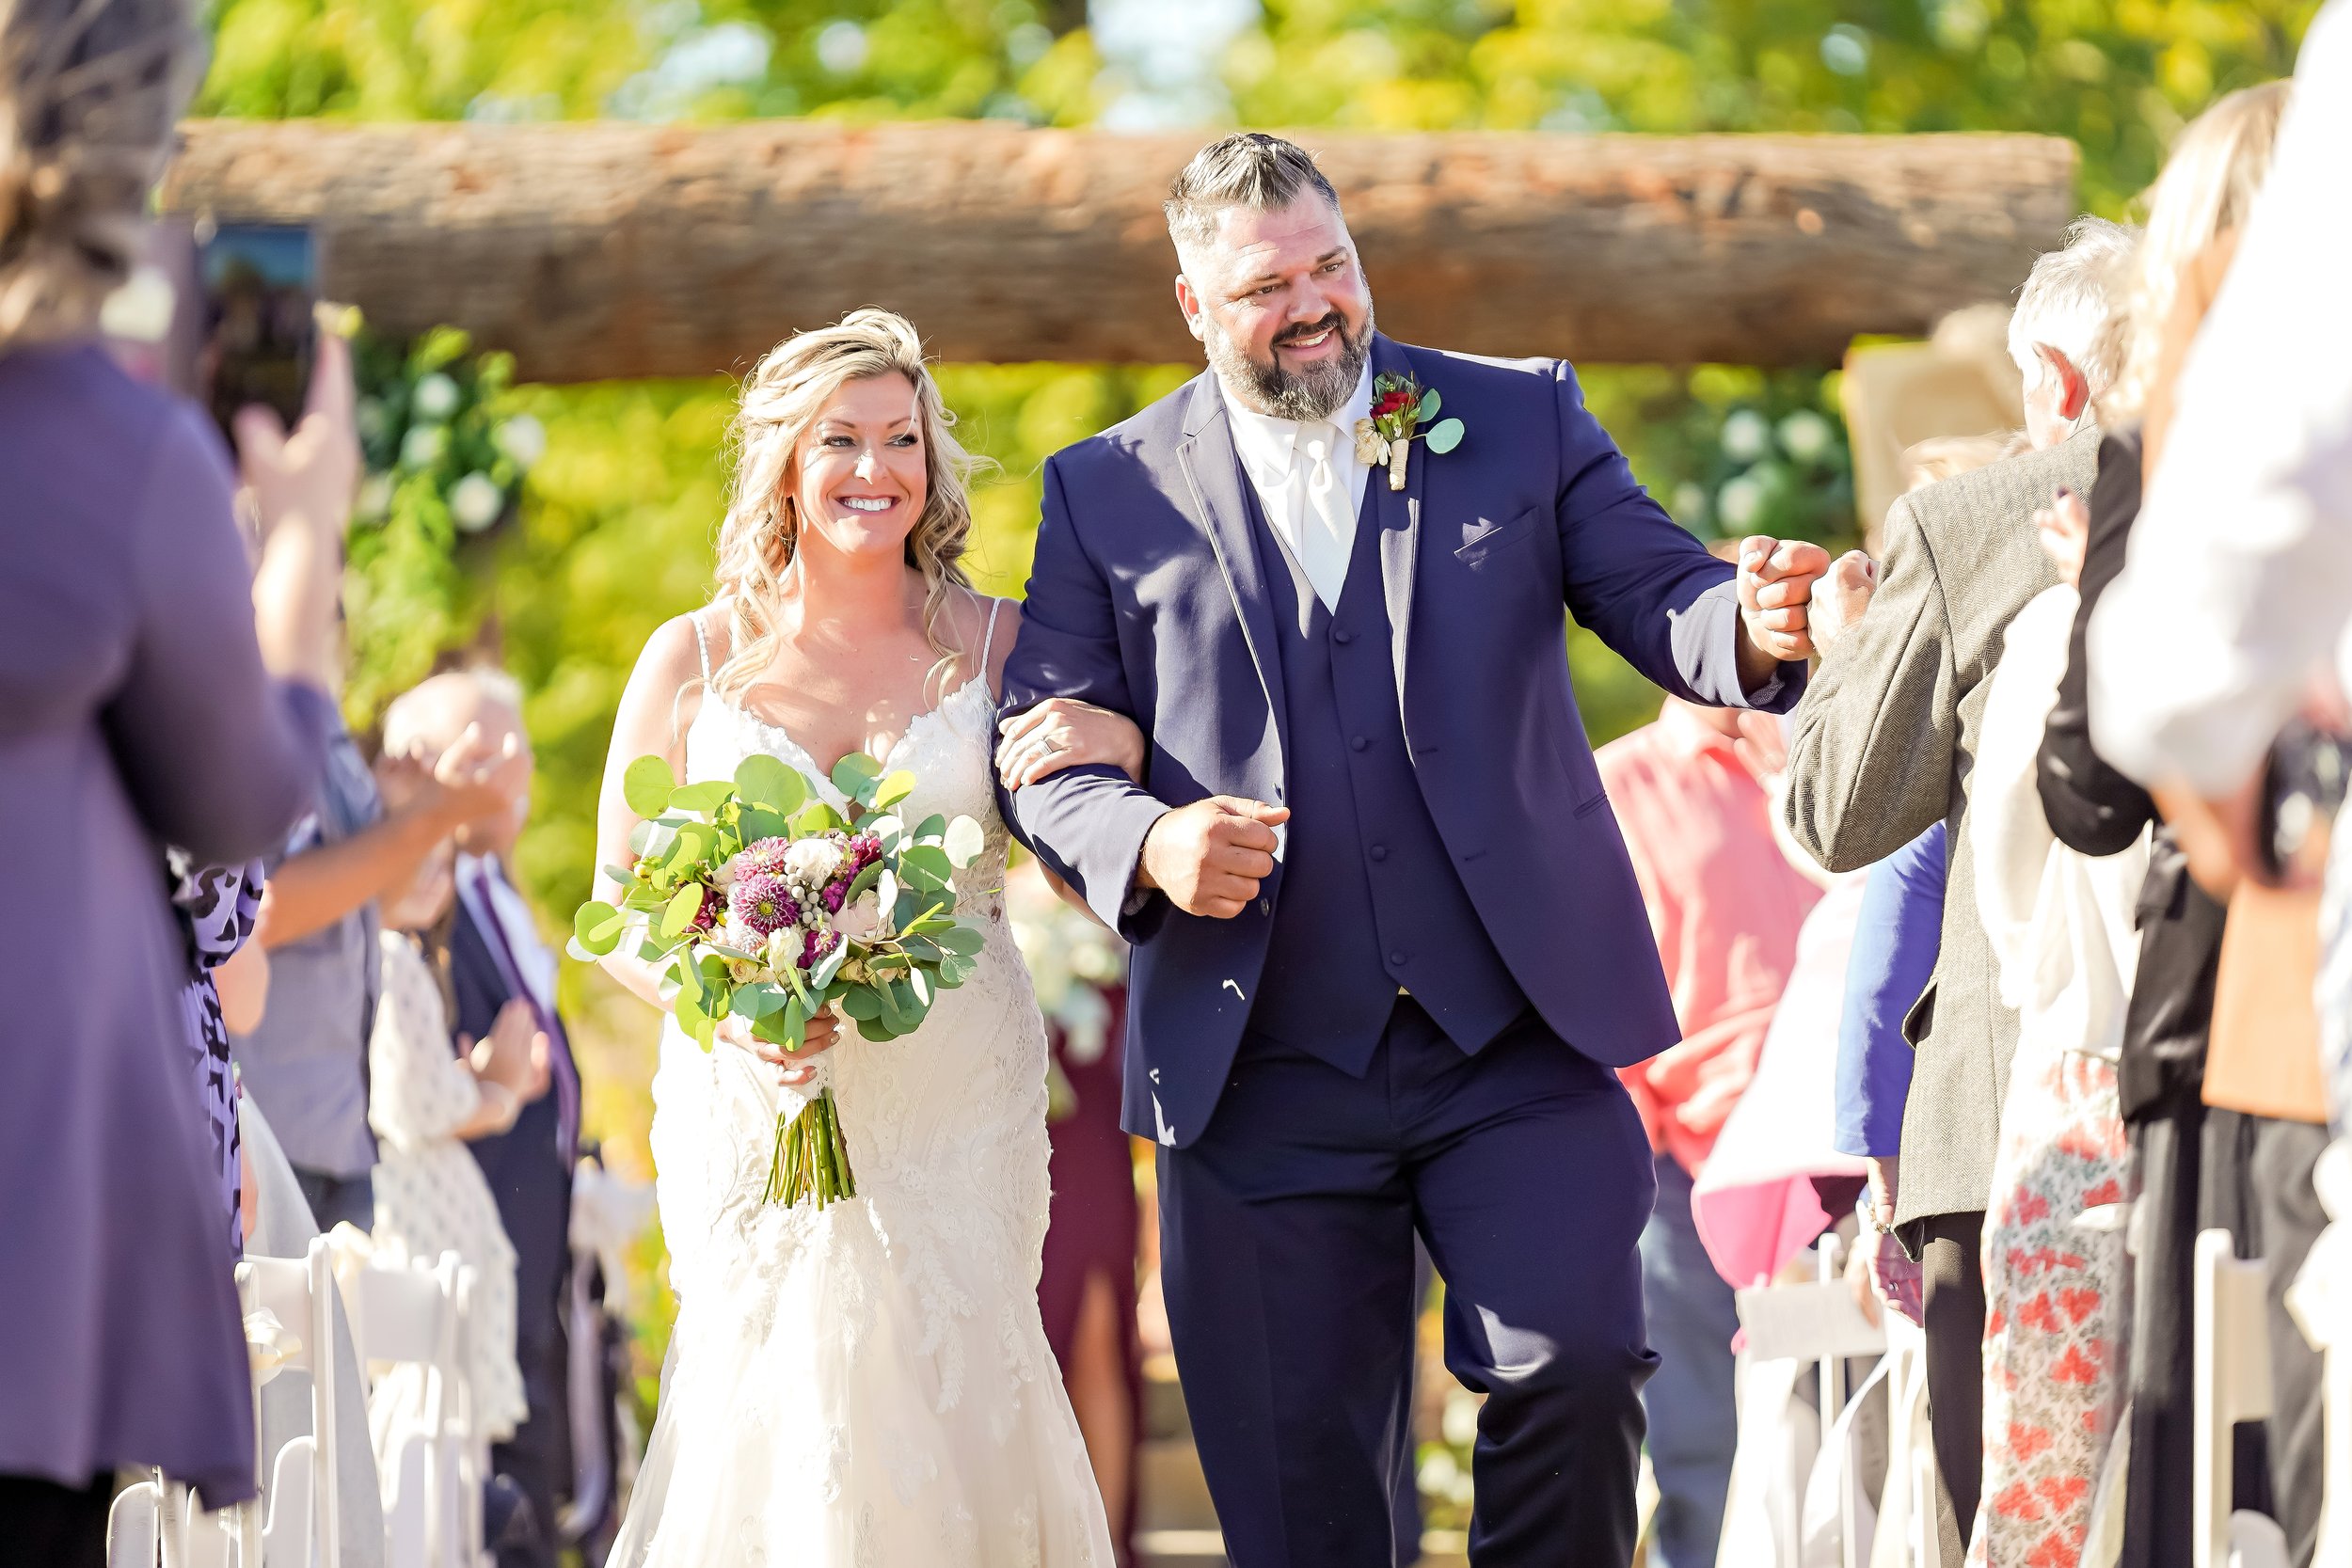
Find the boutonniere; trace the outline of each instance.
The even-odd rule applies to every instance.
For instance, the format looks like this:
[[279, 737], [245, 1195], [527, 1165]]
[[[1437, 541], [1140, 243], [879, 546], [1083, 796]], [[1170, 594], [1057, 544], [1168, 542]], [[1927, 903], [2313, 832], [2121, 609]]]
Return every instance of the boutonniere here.
[[1440, 394], [1434, 388], [1424, 389], [1409, 375], [1381, 374], [1375, 379], [1372, 417], [1358, 420], [1355, 430], [1356, 451], [1360, 462], [1388, 468], [1391, 490], [1405, 489], [1409, 444], [1418, 435], [1436, 454], [1451, 451], [1461, 442], [1465, 428], [1460, 419], [1449, 418], [1431, 425], [1441, 405]]

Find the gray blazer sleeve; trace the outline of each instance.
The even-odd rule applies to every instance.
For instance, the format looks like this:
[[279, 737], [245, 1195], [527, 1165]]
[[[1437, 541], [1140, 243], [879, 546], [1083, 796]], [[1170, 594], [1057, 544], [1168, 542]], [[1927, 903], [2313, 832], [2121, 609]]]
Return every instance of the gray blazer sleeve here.
[[1855, 870], [1892, 854], [1947, 815], [1959, 727], [1959, 684], [1950, 619], [1934, 558], [1909, 498], [1903, 498], [1888, 513], [1883, 583], [1865, 614], [1831, 648], [1796, 710], [1785, 809], [1787, 825], [1797, 841], [1829, 871]]

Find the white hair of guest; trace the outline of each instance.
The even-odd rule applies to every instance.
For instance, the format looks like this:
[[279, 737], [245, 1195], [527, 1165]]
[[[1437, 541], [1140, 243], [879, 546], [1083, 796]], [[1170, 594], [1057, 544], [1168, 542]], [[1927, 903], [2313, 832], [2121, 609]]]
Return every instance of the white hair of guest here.
[[2068, 227], [2064, 247], [2039, 257], [2022, 288], [2009, 325], [2008, 348], [2029, 393], [2055, 371], [2038, 350], [2044, 345], [2063, 355], [2082, 374], [2094, 397], [2108, 387], [2120, 367], [2112, 362], [2112, 322], [2117, 313], [2125, 267], [2140, 238], [2137, 228], [2085, 214]]
[[451, 724], [451, 703], [462, 690], [477, 704], [503, 707], [519, 721], [523, 710], [523, 691], [519, 680], [505, 671], [487, 666], [474, 666], [437, 673], [394, 698], [385, 708], [382, 725], [382, 751], [388, 755], [437, 754], [458, 738]]

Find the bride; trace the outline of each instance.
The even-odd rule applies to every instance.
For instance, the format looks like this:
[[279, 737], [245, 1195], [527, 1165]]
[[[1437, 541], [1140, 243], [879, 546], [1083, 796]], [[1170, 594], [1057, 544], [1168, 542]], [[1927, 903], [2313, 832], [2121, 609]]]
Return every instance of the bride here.
[[[1017, 617], [969, 589], [959, 562], [969, 532], [968, 468], [908, 322], [866, 309], [772, 350], [743, 388], [731, 509], [720, 532], [715, 602], [658, 629], [641, 655], [620, 705], [598, 813], [599, 864], [626, 867], [632, 826], [620, 775], [638, 755], [662, 753], [687, 781], [730, 777], [746, 755], [766, 752], [799, 768], [836, 806], [832, 764], [863, 751], [920, 780], [907, 812], [971, 816], [986, 829], [987, 853], [957, 881], [961, 907], [993, 920], [977, 974], [940, 999], [915, 1034], [869, 1043], [822, 1019], [789, 1057], [732, 1024], [709, 1054], [668, 1022], [653, 1085], [660, 1210], [680, 1307], [659, 1418], [614, 1557], [626, 1568], [1111, 1565], [1113, 1555], [1091, 1469], [1040, 1321], [1036, 1292], [1048, 1203], [1045, 1033], [1001, 906], [1007, 836], [991, 791], [996, 685]], [[829, 1073], [853, 1155], [859, 1196], [820, 1210], [763, 1203], [775, 1114], [815, 1092]], [[1119, 717], [1070, 704], [1055, 716], [1052, 768], [1093, 761], [1140, 770], [1141, 737]], [[617, 955], [603, 965], [645, 1001], [662, 1005], [649, 966]]]

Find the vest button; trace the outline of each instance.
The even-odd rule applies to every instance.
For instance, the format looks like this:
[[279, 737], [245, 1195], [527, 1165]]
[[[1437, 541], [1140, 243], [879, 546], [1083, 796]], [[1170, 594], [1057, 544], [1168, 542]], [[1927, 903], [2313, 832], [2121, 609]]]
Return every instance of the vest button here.
[[1403, 950], [1394, 950], [1389, 956], [1390, 964], [1394, 967], [1403, 967], [1407, 961], [1408, 957]]
[[1343, 627], [1333, 629], [1333, 641], [1337, 643], [1343, 645], [1350, 643], [1353, 640], [1353, 634]]
[[1360, 735], [1351, 737], [1350, 744], [1352, 750], [1360, 752], [1367, 750], [1369, 743], [1366, 737]]
[[1385, 846], [1376, 844], [1370, 847], [1368, 851], [1370, 859], [1376, 863], [1384, 862], [1388, 857], [1388, 851]]

